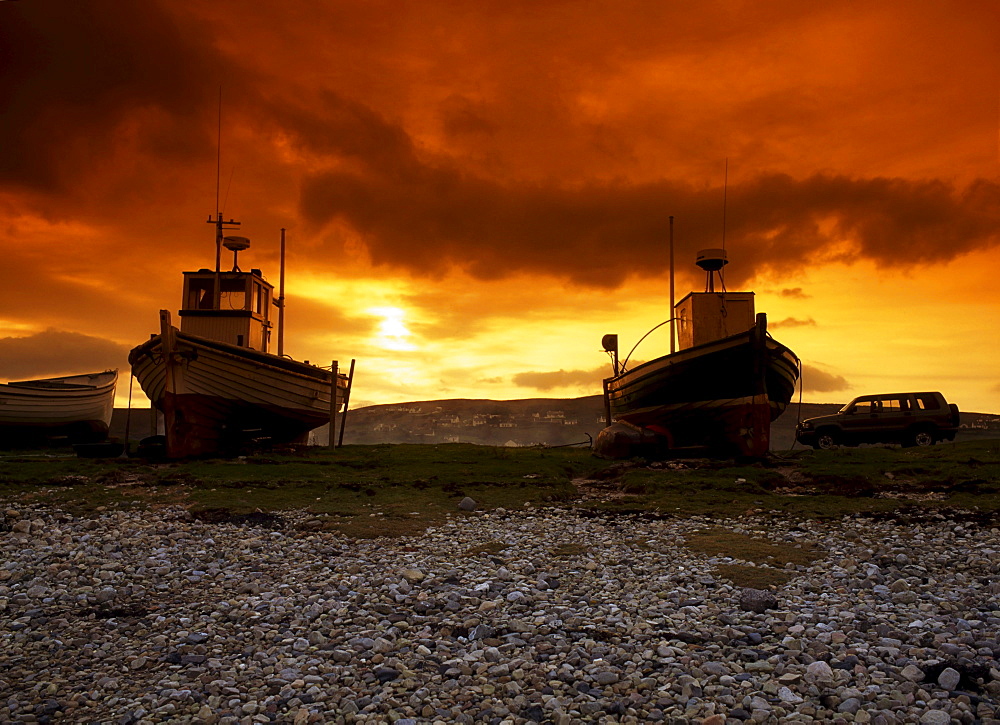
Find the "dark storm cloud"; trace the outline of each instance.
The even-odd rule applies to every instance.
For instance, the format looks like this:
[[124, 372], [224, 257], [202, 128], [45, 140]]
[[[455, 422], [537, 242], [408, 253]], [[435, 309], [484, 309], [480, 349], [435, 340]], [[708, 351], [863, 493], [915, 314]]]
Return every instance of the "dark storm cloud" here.
[[204, 83], [205, 72], [220, 71], [221, 62], [202, 48], [211, 47], [197, 27], [181, 28], [153, 2], [139, 2], [34, 0], [0, 6], [0, 93], [0, 134], [6, 147], [19, 152], [0, 154], [0, 184], [38, 191], [66, 190], [78, 175], [89, 172], [111, 152], [127, 132], [124, 125], [138, 113], [162, 112], [183, 122], [182, 126], [150, 124], [143, 142], [147, 149], [180, 157], [201, 145], [197, 132], [192, 133], [192, 112], [209, 109], [212, 88]]
[[[380, 134], [395, 144], [398, 154], [381, 153], [362, 160], [363, 169], [330, 171], [309, 176], [303, 184], [301, 211], [316, 226], [338, 221], [360, 233], [374, 262], [426, 274], [440, 274], [453, 264], [482, 279], [493, 279], [520, 272], [549, 273], [596, 286], [616, 287], [630, 274], [662, 274], [667, 236], [667, 215], [675, 215], [676, 256], [682, 266], [698, 249], [722, 245], [721, 189], [706, 189], [671, 181], [643, 184], [584, 184], [573, 186], [508, 183], [465, 174], [456, 168], [417, 161], [412, 145], [386, 127]], [[963, 189], [944, 182], [895, 179], [860, 179], [820, 174], [803, 179], [770, 173], [730, 189], [726, 235], [732, 264], [726, 269], [730, 284], [740, 284], [757, 272], [772, 270], [788, 274], [816, 262], [868, 258], [879, 264], [905, 267], [948, 260], [967, 252], [997, 245], [1000, 222], [1000, 185], [982, 179]]]
[[109, 369], [128, 370], [127, 359], [128, 347], [99, 338], [77, 333], [62, 331], [51, 328], [27, 337], [0, 337], [0, 378], [8, 380], [57, 376], [68, 374], [94, 372]]
[[[273, 41], [276, 19], [315, 17], [317, 40], [320, 50], [333, 42], [359, 64], [375, 47], [374, 68], [384, 69], [385, 84], [373, 89], [323, 86], [322, 63], [331, 61], [323, 53], [296, 55], [286, 67], [232, 51], [235, 42], [195, 9], [145, 2], [31, 0], [4, 4], [0, 22], [0, 104], [0, 138], [19, 153], [0, 154], [0, 187], [73, 193], [94, 183], [97, 166], [123, 147], [135, 151], [129, 161], [156, 174], [122, 170], [117, 185], [151, 196], [164, 176], [188, 177], [180, 170], [214, 146], [216, 92], [224, 78], [235, 125], [243, 124], [257, 149], [287, 138], [301, 155], [279, 168], [290, 182], [280, 194], [300, 192], [299, 208], [314, 230], [337, 222], [357, 231], [375, 263], [435, 276], [456, 265], [485, 280], [526, 272], [553, 274], [594, 286], [615, 287], [632, 274], [663, 274], [668, 215], [675, 215], [678, 266], [684, 270], [697, 249], [721, 245], [723, 189], [685, 181], [682, 170], [654, 182], [633, 180], [627, 163], [606, 171], [603, 153], [560, 143], [602, 128], [626, 138], [648, 138], [626, 124], [575, 120], [569, 100], [589, 85], [566, 74], [546, 74], [514, 47], [494, 58], [475, 56], [503, 98], [512, 99], [505, 114], [459, 89], [426, 106], [452, 144], [429, 148], [401, 111], [411, 54], [425, 56], [442, 88], [456, 81], [452, 56], [427, 43], [427, 34], [402, 22], [385, 38], [379, 9], [314, 13], [308, 4], [292, 4], [261, 27], [237, 24], [250, 48]], [[981, 180], [962, 188], [940, 181], [764, 173], [727, 188], [726, 242], [733, 262], [727, 271], [734, 285], [765, 268], [789, 274], [811, 262], [845, 254], [903, 266], [938, 261], [997, 243], [1000, 197], [996, 183]], [[634, 24], [629, 13], [608, 9], [622, 39], [641, 31], [649, 47], [635, 59], [657, 57], [663, 46], [648, 22]], [[457, 22], [470, 43], [483, 33], [482, 20], [436, 7], [432, 20], [406, 8], [412, 22]], [[590, 58], [600, 78], [613, 77], [624, 58], [595, 56], [589, 43], [570, 44], [574, 57]], [[527, 147], [540, 159], [525, 181], [513, 178]], [[275, 82], [282, 72], [292, 79], [301, 71], [319, 74], [300, 89]], [[526, 15], [500, 29], [520, 38], [521, 22], [536, 21], [536, 7], [525, 6]], [[498, 159], [496, 177], [468, 162], [471, 155]], [[584, 13], [573, 21], [601, 32]], [[342, 26], [370, 32], [361, 42]], [[789, 22], [791, 6], [771, 13]], [[293, 26], [304, 40], [311, 24]], [[552, 145], [562, 150], [550, 157], [544, 151]], [[524, 119], [525, 107], [540, 117]], [[559, 11], [548, 20], [567, 21]], [[614, 158], [632, 158], [620, 148]]]
[[835, 392], [847, 390], [850, 386], [847, 380], [842, 376], [830, 373], [810, 365], [803, 364], [802, 375], [802, 386], [804, 392], [824, 393], [829, 392]]

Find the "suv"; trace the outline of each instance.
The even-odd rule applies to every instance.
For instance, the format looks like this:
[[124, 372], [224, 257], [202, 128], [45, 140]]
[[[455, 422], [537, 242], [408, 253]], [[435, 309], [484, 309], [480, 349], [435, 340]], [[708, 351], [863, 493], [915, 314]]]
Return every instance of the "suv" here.
[[959, 410], [957, 405], [947, 403], [940, 392], [917, 392], [859, 396], [846, 405], [836, 414], [816, 417], [804, 420], [796, 426], [796, 441], [820, 449], [828, 449], [840, 445], [856, 445], [862, 443], [900, 443], [905, 446], [929, 446], [940, 440], [954, 440], [959, 424]]

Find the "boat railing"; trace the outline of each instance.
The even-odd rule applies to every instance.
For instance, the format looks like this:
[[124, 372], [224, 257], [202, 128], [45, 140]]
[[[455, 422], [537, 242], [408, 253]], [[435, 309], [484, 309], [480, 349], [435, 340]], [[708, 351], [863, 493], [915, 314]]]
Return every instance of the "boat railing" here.
[[652, 328], [639, 339], [620, 364], [618, 375], [627, 371], [627, 364], [631, 356], [642, 342], [653, 332], [659, 328], [681, 318], [674, 317], [663, 321]]

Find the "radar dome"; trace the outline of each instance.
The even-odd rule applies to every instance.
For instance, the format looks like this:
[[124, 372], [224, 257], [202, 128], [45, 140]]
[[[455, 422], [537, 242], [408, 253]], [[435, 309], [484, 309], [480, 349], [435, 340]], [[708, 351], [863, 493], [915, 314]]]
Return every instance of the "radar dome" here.
[[721, 270], [728, 262], [725, 249], [717, 248], [704, 249], [697, 252], [696, 265], [706, 271], [711, 272]]
[[247, 237], [237, 236], [226, 236], [223, 240], [223, 245], [229, 250], [236, 252], [246, 250], [250, 245], [250, 241]]

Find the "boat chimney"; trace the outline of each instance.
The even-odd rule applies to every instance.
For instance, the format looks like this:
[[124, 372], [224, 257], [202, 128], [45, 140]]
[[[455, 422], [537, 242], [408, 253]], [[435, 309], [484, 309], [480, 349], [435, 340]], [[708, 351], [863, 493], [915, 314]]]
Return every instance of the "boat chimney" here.
[[721, 270], [728, 262], [726, 250], [721, 248], [713, 248], [709, 249], [704, 249], [697, 252], [696, 265], [705, 270], [707, 275], [706, 282], [706, 292], [715, 292], [714, 278], [716, 273], [719, 273], [721, 284]]

